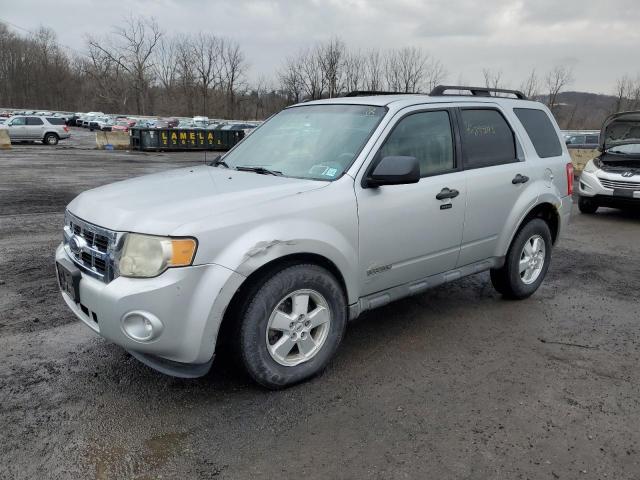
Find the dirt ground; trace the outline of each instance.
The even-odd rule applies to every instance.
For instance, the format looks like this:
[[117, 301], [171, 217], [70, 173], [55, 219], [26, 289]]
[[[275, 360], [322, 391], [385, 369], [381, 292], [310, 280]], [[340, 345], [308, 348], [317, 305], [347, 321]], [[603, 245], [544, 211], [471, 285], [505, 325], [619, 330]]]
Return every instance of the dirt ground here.
[[204, 161], [201, 153], [151, 154], [94, 151], [91, 134], [75, 129], [73, 139], [54, 148], [24, 144], [0, 153], [0, 479], [224, 478], [393, 479], [640, 479], [640, 215], [603, 209], [595, 217], [577, 214], [556, 249], [546, 282], [532, 298], [519, 302], [504, 301], [492, 290], [487, 274], [477, 275], [367, 313], [349, 326], [341, 351], [322, 377], [284, 391], [268, 392], [254, 385], [223, 360], [215, 361], [212, 373], [198, 380], [181, 380], [161, 375], [138, 363], [117, 346], [105, 342], [72, 316], [58, 293], [53, 264], [53, 251], [60, 240], [64, 206], [83, 190], [120, 179]]

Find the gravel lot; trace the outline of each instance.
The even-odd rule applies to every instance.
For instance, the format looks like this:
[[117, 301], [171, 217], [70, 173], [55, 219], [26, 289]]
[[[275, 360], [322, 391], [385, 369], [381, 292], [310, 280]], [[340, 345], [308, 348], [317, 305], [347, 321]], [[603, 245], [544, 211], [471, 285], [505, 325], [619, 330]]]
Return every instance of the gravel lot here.
[[202, 162], [202, 153], [159, 154], [94, 151], [92, 133], [74, 129], [74, 137], [55, 148], [22, 144], [0, 154], [0, 429], [0, 479], [135, 478], [307, 478], [628, 479], [640, 477], [640, 303], [640, 215], [603, 209], [597, 216], [577, 215], [556, 249], [547, 280], [533, 298], [519, 302], [504, 301], [492, 290], [487, 274], [474, 276], [368, 313], [350, 325], [340, 353], [323, 376], [283, 392], [269, 392], [256, 387], [222, 359], [217, 359], [210, 375], [197, 380], [173, 379], [144, 367], [119, 348], [97, 337], [68, 311], [57, 290], [52, 257], [60, 238], [64, 207], [76, 195], [86, 189], [128, 177]]

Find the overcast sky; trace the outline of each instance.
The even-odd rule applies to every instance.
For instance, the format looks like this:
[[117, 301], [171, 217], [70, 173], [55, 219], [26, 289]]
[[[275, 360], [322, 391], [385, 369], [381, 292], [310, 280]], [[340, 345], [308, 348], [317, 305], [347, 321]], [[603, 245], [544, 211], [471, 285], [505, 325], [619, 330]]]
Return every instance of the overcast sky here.
[[419, 46], [443, 62], [448, 73], [447, 82], [483, 83], [482, 68], [501, 71], [508, 86], [517, 88], [533, 67], [541, 74], [560, 63], [573, 67], [575, 80], [569, 89], [612, 94], [616, 79], [625, 74], [637, 75], [640, 71], [640, 10], [638, 0], [411, 0], [139, 0], [132, 1], [76, 0], [0, 0], [0, 19], [26, 29], [48, 26], [56, 31], [61, 42], [80, 51], [84, 51], [84, 34], [106, 34], [128, 14], [153, 16], [168, 34], [207, 31], [239, 40], [250, 66], [251, 75], [271, 75], [286, 56], [337, 34], [352, 48]]

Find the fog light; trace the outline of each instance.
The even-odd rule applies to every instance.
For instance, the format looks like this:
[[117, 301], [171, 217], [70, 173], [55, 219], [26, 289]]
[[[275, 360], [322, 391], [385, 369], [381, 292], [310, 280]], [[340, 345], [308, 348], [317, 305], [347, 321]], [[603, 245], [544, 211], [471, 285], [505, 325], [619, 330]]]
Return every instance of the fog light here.
[[139, 342], [148, 342], [157, 338], [161, 333], [163, 329], [163, 324], [156, 316], [148, 312], [138, 311], [130, 311], [122, 317], [122, 331], [130, 338]]

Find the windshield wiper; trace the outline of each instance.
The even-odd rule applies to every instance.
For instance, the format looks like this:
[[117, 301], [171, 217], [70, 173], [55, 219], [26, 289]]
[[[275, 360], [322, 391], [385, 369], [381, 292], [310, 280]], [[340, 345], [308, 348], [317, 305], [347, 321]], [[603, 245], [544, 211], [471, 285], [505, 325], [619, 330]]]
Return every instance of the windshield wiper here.
[[279, 176], [283, 175], [281, 171], [273, 170], [260, 166], [236, 166], [235, 169], [239, 171], [249, 171], [261, 174]]

